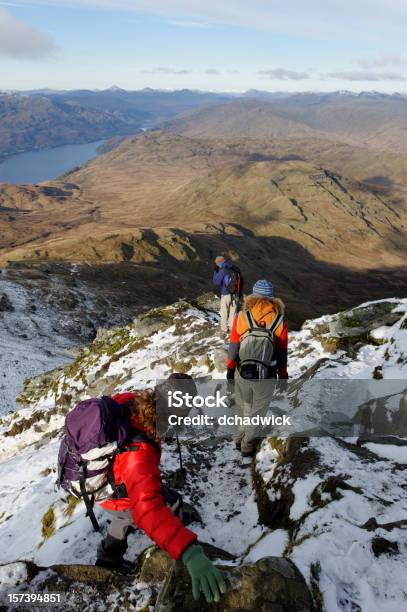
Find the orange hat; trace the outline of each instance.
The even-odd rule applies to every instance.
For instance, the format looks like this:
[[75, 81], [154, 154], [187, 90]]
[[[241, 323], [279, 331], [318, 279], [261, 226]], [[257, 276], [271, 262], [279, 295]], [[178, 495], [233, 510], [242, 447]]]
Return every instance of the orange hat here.
[[215, 259], [215, 263], [218, 265], [219, 265], [225, 262], [225, 257], [221, 256], [217, 256]]

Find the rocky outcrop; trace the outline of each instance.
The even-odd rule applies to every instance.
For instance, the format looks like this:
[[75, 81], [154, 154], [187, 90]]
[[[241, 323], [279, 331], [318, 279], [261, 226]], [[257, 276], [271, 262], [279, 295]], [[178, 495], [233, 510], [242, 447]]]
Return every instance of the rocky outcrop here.
[[[7, 601], [6, 597], [11, 588], [14, 593], [36, 593], [43, 597], [41, 609], [45, 611], [56, 609], [66, 609], [75, 611], [92, 610], [99, 610], [104, 611], [116, 609], [136, 610], [148, 605], [154, 598], [154, 592], [152, 588], [134, 585], [134, 575], [124, 576], [106, 569], [88, 565], [55, 565], [48, 567], [40, 567], [33, 563], [21, 561], [7, 565], [0, 566], [0, 573], [5, 578], [0, 586], [0, 594], [3, 600]], [[51, 605], [43, 598], [50, 593], [59, 593], [59, 603]]]
[[308, 438], [290, 437], [285, 440], [270, 438], [262, 443], [264, 448], [269, 446], [273, 449], [276, 462], [272, 480], [266, 481], [262, 473], [262, 448], [252, 465], [253, 481], [256, 492], [256, 500], [259, 512], [259, 519], [261, 523], [274, 529], [278, 528], [293, 529], [293, 522], [290, 516], [290, 511], [295, 499], [292, 488], [292, 481], [306, 477], [316, 470], [320, 464], [318, 452], [310, 446]]
[[[174, 562], [162, 551], [153, 546], [140, 555], [138, 568], [135, 575], [126, 575], [91, 565], [55, 565], [45, 568], [30, 562], [18, 562], [0, 567], [0, 574], [6, 577], [0, 592], [6, 587], [16, 593], [61, 593], [61, 604], [73, 610], [109, 610], [116, 609], [139, 610], [153, 604], [155, 612], [192, 612], [196, 610], [217, 610], [221, 612], [247, 612], [276, 609], [280, 612], [310, 612], [314, 610], [312, 597], [303, 577], [293, 562], [287, 559], [275, 557], [267, 557], [255, 563], [236, 566], [223, 564], [234, 560], [233, 556], [214, 547], [204, 545], [206, 553], [215, 562], [223, 561], [218, 567], [223, 573], [228, 586], [228, 591], [218, 604], [206, 604], [202, 595], [198, 602], [193, 600], [190, 577], [182, 562]], [[44, 610], [52, 609], [44, 603]]]
[[199, 601], [194, 601], [189, 577], [182, 564], [176, 565], [163, 586], [157, 598], [154, 612], [173, 612], [178, 611], [187, 612], [213, 610], [221, 612], [233, 612], [237, 610], [244, 612], [275, 610], [282, 612], [310, 612], [314, 610], [312, 597], [303, 577], [294, 564], [288, 559], [276, 557], [266, 557], [254, 563], [235, 567], [225, 565], [219, 566], [225, 577], [228, 587], [228, 591], [221, 599], [219, 603], [206, 604], [202, 596]]
[[[40, 397], [49, 393], [57, 404], [75, 402], [80, 398], [84, 387], [92, 396], [109, 395], [129, 379], [136, 377], [165, 378], [173, 371], [190, 372], [197, 367], [206, 369], [208, 373], [225, 370], [226, 354], [223, 341], [217, 334], [217, 329], [213, 324], [214, 312], [207, 307], [213, 303], [213, 295], [209, 294], [204, 301], [205, 307], [195, 307], [183, 301], [167, 307], [153, 309], [136, 317], [131, 325], [109, 329], [99, 328], [94, 342], [78, 351], [72, 363], [63, 370], [58, 370], [25, 382], [23, 390], [18, 397], [19, 402], [26, 405], [36, 402]], [[155, 343], [157, 335], [163, 339], [166, 349], [158, 352]], [[183, 341], [174, 343], [174, 337]]]
[[354, 354], [354, 349], [363, 344], [381, 345], [382, 341], [380, 337], [376, 337], [371, 333], [375, 330], [383, 326], [390, 327], [403, 318], [405, 312], [396, 310], [397, 303], [393, 300], [387, 301], [383, 300], [358, 307], [338, 314], [333, 316], [324, 324], [315, 327], [314, 334], [320, 341], [326, 351], [333, 353], [340, 349]]

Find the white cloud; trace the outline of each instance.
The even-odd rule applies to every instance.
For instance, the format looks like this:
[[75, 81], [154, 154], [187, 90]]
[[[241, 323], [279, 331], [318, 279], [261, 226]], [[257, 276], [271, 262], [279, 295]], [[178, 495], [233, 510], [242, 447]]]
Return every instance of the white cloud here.
[[192, 73], [192, 71], [187, 69], [175, 69], [167, 67], [154, 67], [156, 68], [146, 69], [142, 70], [141, 72], [145, 74], [156, 75], [188, 75]]
[[213, 68], [210, 68], [205, 71], [205, 73], [208, 75], [218, 75], [222, 74], [218, 70]]
[[7, 10], [0, 8], [0, 56], [5, 56], [17, 59], [38, 59], [50, 55], [55, 48], [53, 41], [48, 35], [19, 20]]
[[335, 33], [345, 37], [351, 37], [376, 39], [390, 34], [399, 35], [403, 42], [407, 21], [407, 2], [403, 0], [332, 0], [313, 0], [309, 3], [302, 0], [287, 0], [283, 3], [277, 0], [221, 0], [148, 0], [17, 0], [23, 4], [46, 4], [54, 7], [66, 5], [114, 10], [124, 10], [156, 15], [171, 21], [198, 24], [225, 24], [295, 35], [328, 37]]
[[262, 70], [257, 73], [259, 76], [276, 80], [302, 80], [310, 78], [308, 73], [304, 72], [299, 72], [282, 68], [275, 68], [277, 69]]
[[402, 74], [390, 72], [380, 72], [358, 71], [341, 71], [337, 72], [332, 72], [327, 74], [326, 77], [334, 79], [340, 79], [346, 81], [364, 81], [368, 82], [393, 81], [406, 81], [406, 78]]
[[181, 20], [172, 20], [168, 23], [177, 27], [188, 28], [196, 28], [200, 29], [205, 28], [208, 26], [206, 24], [195, 21]]
[[367, 58], [361, 58], [354, 61], [363, 68], [367, 69], [374, 68], [382, 68], [390, 66], [407, 66], [407, 57], [399, 54], [387, 55], [381, 55], [373, 57]]

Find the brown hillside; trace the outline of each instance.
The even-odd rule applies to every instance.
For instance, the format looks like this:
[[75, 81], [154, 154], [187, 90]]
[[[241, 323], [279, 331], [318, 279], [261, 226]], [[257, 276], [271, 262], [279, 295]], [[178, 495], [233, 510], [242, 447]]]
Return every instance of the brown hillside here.
[[294, 119], [284, 117], [274, 113], [273, 106], [270, 102], [264, 101], [239, 99], [233, 101], [186, 113], [162, 124], [162, 128], [170, 131], [192, 137], [238, 139], [248, 138], [259, 139], [282, 138], [322, 138], [327, 137], [325, 133], [317, 129], [308, 126]]
[[407, 99], [384, 96], [371, 97], [365, 96], [340, 95], [298, 94], [279, 100], [244, 100], [240, 99], [181, 115], [163, 124], [163, 128], [187, 136], [206, 138], [242, 139], [246, 138], [265, 139], [289, 139], [293, 138], [328, 139], [373, 149], [384, 150], [394, 153], [407, 154]]
[[238, 225], [258, 237], [276, 236], [294, 241], [307, 249], [317, 259], [358, 269], [402, 265], [405, 261], [405, 209], [402, 200], [390, 191], [386, 194], [374, 192], [362, 183], [303, 160], [278, 158], [263, 144], [253, 141], [245, 144], [208, 141], [156, 132], [127, 140], [114, 151], [97, 159], [69, 177], [69, 183], [32, 188], [3, 187], [0, 193], [1, 215], [0, 222], [7, 231], [0, 243], [2, 260], [46, 258], [79, 261], [151, 261], [156, 258], [155, 249], [144, 235], [145, 228], [151, 228], [171, 244], [179, 259], [190, 257], [179, 239], [166, 236], [172, 227], [191, 233], [205, 231], [206, 226]]

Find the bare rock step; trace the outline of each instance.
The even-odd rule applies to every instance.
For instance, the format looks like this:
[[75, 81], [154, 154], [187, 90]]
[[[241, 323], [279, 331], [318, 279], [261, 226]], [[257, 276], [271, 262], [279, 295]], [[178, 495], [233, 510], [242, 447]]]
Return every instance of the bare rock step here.
[[226, 578], [229, 589], [218, 603], [207, 604], [202, 595], [198, 601], [193, 600], [190, 578], [182, 563], [176, 563], [157, 597], [154, 612], [187, 612], [216, 610], [220, 612], [251, 612], [255, 610], [261, 612], [273, 610], [277, 612], [311, 612], [315, 610], [312, 597], [304, 578], [295, 565], [288, 559], [277, 557], [266, 557], [252, 564], [246, 564], [236, 567], [224, 565], [217, 565]]

